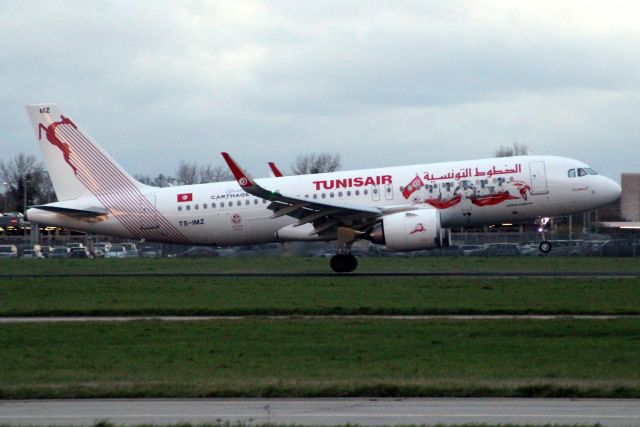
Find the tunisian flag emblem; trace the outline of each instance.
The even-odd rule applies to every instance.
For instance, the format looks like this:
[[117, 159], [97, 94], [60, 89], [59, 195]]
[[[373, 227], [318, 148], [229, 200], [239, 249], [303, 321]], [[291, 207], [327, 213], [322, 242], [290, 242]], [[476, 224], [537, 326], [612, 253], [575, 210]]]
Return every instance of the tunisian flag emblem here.
[[193, 199], [193, 194], [191, 193], [183, 193], [177, 195], [177, 202], [191, 202]]
[[414, 192], [424, 185], [424, 184], [420, 177], [416, 176], [403, 190], [403, 195], [405, 199], [408, 199], [411, 195]]

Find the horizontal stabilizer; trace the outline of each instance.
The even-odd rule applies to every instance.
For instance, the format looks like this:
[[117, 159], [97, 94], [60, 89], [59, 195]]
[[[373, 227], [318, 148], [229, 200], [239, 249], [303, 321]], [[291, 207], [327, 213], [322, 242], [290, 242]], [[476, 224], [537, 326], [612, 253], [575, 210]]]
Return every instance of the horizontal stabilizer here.
[[94, 207], [83, 209], [79, 209], [50, 205], [42, 205], [38, 206], [34, 206], [31, 208], [38, 209], [48, 211], [56, 213], [65, 214], [75, 216], [93, 217], [98, 216], [105, 215], [109, 212], [106, 208], [100, 207]]

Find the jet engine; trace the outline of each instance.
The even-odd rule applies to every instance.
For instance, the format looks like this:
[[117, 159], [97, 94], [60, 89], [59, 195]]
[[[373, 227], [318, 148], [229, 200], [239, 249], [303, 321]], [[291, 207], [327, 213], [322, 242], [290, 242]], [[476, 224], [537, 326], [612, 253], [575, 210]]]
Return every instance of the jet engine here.
[[388, 249], [394, 251], [402, 251], [421, 250], [435, 248], [442, 246], [443, 240], [439, 210], [433, 209], [422, 209], [418, 210], [397, 213], [388, 215], [383, 217], [381, 222], [377, 224], [371, 232], [369, 236], [373, 243], [385, 244]]

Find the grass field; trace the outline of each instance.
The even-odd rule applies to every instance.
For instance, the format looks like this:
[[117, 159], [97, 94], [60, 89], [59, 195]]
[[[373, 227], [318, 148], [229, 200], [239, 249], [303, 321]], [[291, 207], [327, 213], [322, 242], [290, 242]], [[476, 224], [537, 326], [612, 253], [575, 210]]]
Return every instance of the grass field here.
[[25, 278], [0, 281], [0, 316], [99, 315], [294, 315], [351, 314], [640, 314], [640, 279], [536, 278], [503, 278], [499, 279], [363, 277], [334, 277], [273, 278], [169, 277], [121, 278], [107, 277]]
[[[253, 319], [188, 322], [143, 321], [115, 323], [0, 324], [0, 398], [69, 397], [352, 396], [522, 396], [640, 397], [640, 320], [503, 320], [483, 321], [411, 320]], [[326, 277], [12, 277], [0, 278], [0, 316], [61, 315], [320, 314], [640, 314], [640, 279], [554, 278], [490, 278], [352, 277], [339, 275]], [[18, 260], [0, 262], [1, 274], [134, 272], [327, 272], [327, 259], [263, 258], [257, 259], [93, 260], [34, 261]], [[362, 272], [484, 271], [545, 271], [638, 272], [636, 259], [593, 258], [441, 258], [369, 258], [361, 261]]]
[[366, 320], [353, 321], [323, 320], [258, 320], [183, 322], [139, 322], [92, 324], [13, 324], [0, 326], [0, 398], [71, 397], [132, 397], [293, 396], [531, 396], [640, 397], [640, 323], [636, 320], [586, 321], [414, 321]]
[[[198, 273], [253, 272], [261, 273], [300, 272], [331, 272], [327, 258], [279, 257], [264, 257], [262, 258], [211, 258], [189, 259], [125, 259], [121, 260], [107, 259], [85, 260], [0, 260], [0, 274], [75, 273], [136, 272]], [[600, 272], [640, 272], [639, 260], [632, 258], [585, 257], [393, 257], [391, 258], [360, 258], [357, 272], [503, 272], [562, 272], [569, 271]]]

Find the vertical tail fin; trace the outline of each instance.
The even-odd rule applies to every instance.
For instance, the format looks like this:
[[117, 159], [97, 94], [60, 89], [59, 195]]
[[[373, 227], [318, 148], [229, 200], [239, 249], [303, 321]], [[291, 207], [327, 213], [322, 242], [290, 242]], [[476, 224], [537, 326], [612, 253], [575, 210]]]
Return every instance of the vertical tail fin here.
[[138, 189], [144, 186], [129, 175], [102, 149], [95, 142], [92, 138], [54, 104], [39, 104], [26, 106], [33, 127], [39, 142], [50, 177], [52, 181], [57, 198], [61, 201], [73, 199], [86, 195], [108, 194], [127, 191], [131, 189]]

